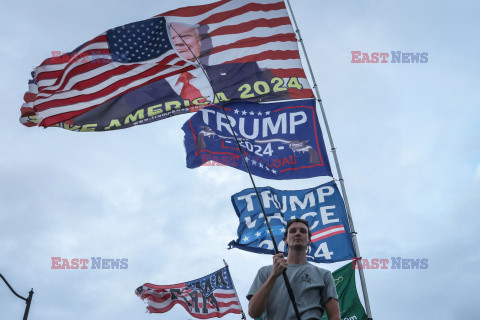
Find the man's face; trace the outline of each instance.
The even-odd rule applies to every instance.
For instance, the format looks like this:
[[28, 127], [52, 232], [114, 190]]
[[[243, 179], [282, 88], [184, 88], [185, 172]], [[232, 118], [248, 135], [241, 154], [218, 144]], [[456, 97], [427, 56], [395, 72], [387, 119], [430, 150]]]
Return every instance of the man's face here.
[[196, 61], [196, 57], [199, 58], [201, 51], [201, 41], [196, 29], [194, 28], [179, 24], [171, 23], [171, 34], [174, 45], [181, 56], [185, 59], [194, 62]]
[[301, 222], [293, 222], [288, 229], [286, 241], [289, 249], [298, 250], [305, 250], [310, 243], [310, 239], [309, 239], [307, 226]]

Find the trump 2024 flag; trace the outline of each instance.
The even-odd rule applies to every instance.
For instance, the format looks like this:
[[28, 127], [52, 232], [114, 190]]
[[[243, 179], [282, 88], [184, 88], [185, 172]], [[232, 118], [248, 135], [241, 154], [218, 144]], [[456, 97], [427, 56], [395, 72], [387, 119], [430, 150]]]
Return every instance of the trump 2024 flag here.
[[[333, 181], [332, 181], [311, 189], [287, 191], [266, 187], [258, 188], [275, 240], [281, 252], [285, 252], [285, 243], [283, 239], [287, 220], [298, 218], [307, 220], [312, 234], [310, 248], [307, 259], [319, 263], [328, 263], [348, 260], [355, 256], [350, 231], [343, 200], [338, 189]], [[237, 231], [238, 239], [229, 243], [230, 248], [235, 247], [240, 249], [257, 253], [274, 254], [274, 249], [255, 190], [250, 188], [242, 191], [232, 196], [232, 202], [240, 223]]]
[[84, 43], [71, 52], [52, 51], [52, 56], [34, 69], [28, 92], [24, 95], [25, 103], [21, 108], [21, 123], [27, 126], [57, 126], [74, 131], [109, 131], [147, 123], [187, 112], [193, 112], [212, 103], [237, 100], [264, 101], [312, 98], [313, 94], [302, 67], [296, 38], [283, 0], [223, 0], [208, 4], [179, 8], [148, 19], [113, 28]]
[[136, 289], [135, 294], [147, 303], [147, 311], [151, 313], [163, 313], [168, 311], [176, 304], [183, 306], [189, 314], [196, 318], [204, 319], [217, 317], [219, 318], [229, 313], [234, 313], [239, 314], [243, 313], [240, 302], [237, 295], [227, 266], [217, 271], [201, 278], [184, 283], [169, 285], [157, 285], [146, 283]]
[[[324, 144], [320, 126], [317, 118], [314, 99], [267, 103], [262, 104], [242, 102], [225, 104], [225, 110], [242, 147], [251, 173], [260, 177], [279, 180], [288, 179], [308, 178], [318, 176], [332, 176], [331, 170]], [[246, 171], [246, 166], [240, 155], [239, 150], [222, 108], [218, 106], [212, 106], [201, 110], [190, 118], [182, 127], [185, 134], [184, 141], [187, 157], [187, 168], [194, 168], [204, 165], [216, 165], [212, 162]]]

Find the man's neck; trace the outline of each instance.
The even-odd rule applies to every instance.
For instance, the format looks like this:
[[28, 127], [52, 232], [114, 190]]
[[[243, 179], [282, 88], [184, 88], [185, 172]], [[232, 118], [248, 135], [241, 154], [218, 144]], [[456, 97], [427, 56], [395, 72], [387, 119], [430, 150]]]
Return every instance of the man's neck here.
[[290, 264], [302, 264], [307, 262], [305, 250], [299, 250], [301, 251], [295, 250], [289, 250], [287, 258], [287, 263]]

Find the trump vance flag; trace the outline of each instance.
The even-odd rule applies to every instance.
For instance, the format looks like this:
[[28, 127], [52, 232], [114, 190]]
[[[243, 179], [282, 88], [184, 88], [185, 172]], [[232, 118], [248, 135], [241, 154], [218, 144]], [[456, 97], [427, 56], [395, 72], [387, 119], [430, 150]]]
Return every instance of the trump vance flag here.
[[229, 313], [242, 314], [242, 309], [227, 266], [217, 271], [201, 278], [184, 283], [172, 285], [157, 285], [146, 283], [136, 289], [135, 294], [147, 303], [147, 311], [151, 313], [163, 313], [169, 311], [176, 304], [182, 305], [187, 311], [191, 315], [196, 318], [204, 319], [216, 317], [221, 317]]
[[[320, 126], [317, 118], [314, 99], [259, 104], [255, 103], [240, 102], [227, 104], [225, 109], [242, 148], [252, 174], [265, 178], [281, 180], [288, 179], [308, 178], [318, 176], [332, 176], [331, 169], [326, 153]], [[247, 171], [245, 164], [240, 156], [239, 149], [237, 145], [222, 109], [216, 105], [201, 110], [193, 116], [183, 125], [182, 129], [185, 133], [184, 141], [187, 155], [187, 168], [194, 168], [204, 165], [212, 165], [212, 160], [216, 163]]]
[[[285, 245], [283, 239], [287, 220], [298, 218], [307, 220], [312, 234], [310, 248], [307, 259], [319, 263], [331, 263], [350, 259], [355, 256], [348, 222], [342, 197], [335, 183], [332, 181], [310, 189], [289, 191], [279, 190], [269, 187], [258, 188], [259, 193], [276, 242], [280, 252], [286, 252]], [[230, 248], [236, 248], [257, 253], [274, 254], [273, 243], [267, 228], [263, 214], [254, 189], [250, 188], [233, 195], [231, 199], [240, 223], [237, 231], [238, 239], [229, 243]]]
[[195, 111], [213, 103], [238, 100], [263, 101], [309, 98], [313, 96], [301, 64], [296, 38], [283, 0], [224, 0], [213, 3], [176, 9], [145, 20], [110, 29], [68, 53], [52, 51], [52, 56], [35, 68], [21, 110], [20, 122], [27, 126], [56, 126], [75, 131], [101, 131], [119, 129], [159, 120], [178, 114]]

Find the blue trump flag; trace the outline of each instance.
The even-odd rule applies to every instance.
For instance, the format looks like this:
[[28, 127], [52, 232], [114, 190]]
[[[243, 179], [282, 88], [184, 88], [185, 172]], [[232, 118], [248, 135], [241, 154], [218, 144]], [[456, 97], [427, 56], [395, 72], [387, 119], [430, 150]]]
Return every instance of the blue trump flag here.
[[[259, 193], [269, 221], [275, 239], [281, 252], [285, 252], [285, 243], [283, 239], [287, 221], [291, 219], [300, 218], [307, 220], [312, 234], [310, 248], [307, 256], [307, 260], [322, 263], [328, 263], [352, 259], [355, 256], [350, 231], [343, 200], [335, 183], [331, 181], [314, 188], [302, 190], [288, 191], [279, 190], [269, 187], [258, 188]], [[274, 254], [274, 247], [254, 189], [250, 188], [231, 196], [232, 202], [240, 222], [237, 233], [239, 239], [229, 242], [229, 248], [236, 248], [257, 253]]]
[[[242, 102], [230, 103], [225, 106], [226, 113], [239, 140], [252, 174], [265, 178], [281, 180], [286, 179], [311, 178], [317, 176], [332, 176], [330, 165], [326, 153], [320, 126], [317, 118], [314, 99], [267, 103], [260, 104], [256, 103]], [[246, 171], [246, 166], [240, 156], [239, 150], [221, 106], [212, 106], [201, 110], [191, 117], [182, 127], [185, 134], [184, 141], [187, 157], [187, 168], [194, 168], [204, 165], [225, 165]]]

